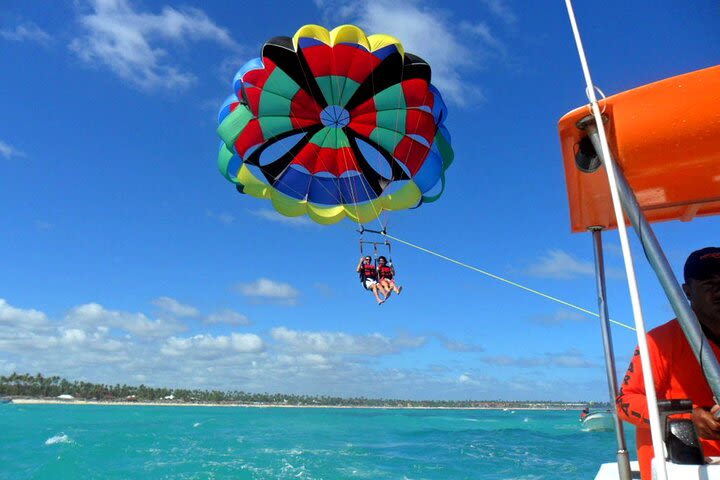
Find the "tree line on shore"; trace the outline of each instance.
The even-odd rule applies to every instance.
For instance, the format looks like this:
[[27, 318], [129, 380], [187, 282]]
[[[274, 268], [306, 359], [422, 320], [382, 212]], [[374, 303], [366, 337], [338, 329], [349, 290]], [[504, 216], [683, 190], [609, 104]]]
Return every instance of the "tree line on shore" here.
[[272, 393], [252, 393], [236, 390], [231, 391], [152, 387], [143, 384], [136, 386], [121, 384], [98, 384], [82, 381], [69, 381], [58, 376], [49, 376], [13, 373], [8, 376], [0, 376], [0, 395], [15, 397], [55, 398], [61, 395], [70, 395], [77, 399], [107, 401], [175, 402], [245, 404], [289, 405], [312, 406], [316, 405], [337, 406], [420, 407], [436, 407], [459, 408], [466, 407], [509, 408], [571, 408], [583, 404], [600, 408], [603, 404], [591, 402], [514, 401], [434, 400], [375, 399], [362, 397], [345, 398], [341, 397], [301, 395]]

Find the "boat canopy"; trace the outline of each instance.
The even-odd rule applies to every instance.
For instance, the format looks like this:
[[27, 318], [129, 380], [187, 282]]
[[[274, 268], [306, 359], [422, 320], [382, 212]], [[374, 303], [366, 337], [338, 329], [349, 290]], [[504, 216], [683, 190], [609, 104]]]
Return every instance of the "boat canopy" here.
[[[720, 65], [659, 81], [608, 97], [600, 102], [606, 121], [606, 130], [612, 154], [635, 194], [642, 210], [650, 222], [677, 220], [688, 221], [697, 216], [720, 214]], [[579, 123], [592, 112], [586, 105], [568, 113], [559, 120], [559, 129], [569, 201], [572, 232], [582, 232], [596, 226], [611, 229], [617, 227], [605, 167], [587, 159], [595, 152]]]

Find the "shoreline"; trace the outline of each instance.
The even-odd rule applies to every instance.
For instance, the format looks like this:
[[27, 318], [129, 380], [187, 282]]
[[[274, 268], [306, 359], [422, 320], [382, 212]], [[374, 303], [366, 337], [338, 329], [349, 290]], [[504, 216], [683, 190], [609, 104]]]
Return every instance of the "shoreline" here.
[[92, 400], [73, 400], [26, 398], [13, 398], [11, 403], [21, 405], [85, 405], [108, 406], [147, 406], [170, 407], [199, 407], [252, 408], [301, 408], [316, 409], [320, 408], [345, 409], [373, 409], [396, 410], [472, 410], [525, 411], [569, 411], [580, 410], [582, 407], [562, 407], [558, 406], [548, 407], [494, 407], [484, 406], [464, 407], [422, 406], [358, 406], [336, 405], [304, 405], [270, 404], [221, 403], [157, 402], [102, 401]]

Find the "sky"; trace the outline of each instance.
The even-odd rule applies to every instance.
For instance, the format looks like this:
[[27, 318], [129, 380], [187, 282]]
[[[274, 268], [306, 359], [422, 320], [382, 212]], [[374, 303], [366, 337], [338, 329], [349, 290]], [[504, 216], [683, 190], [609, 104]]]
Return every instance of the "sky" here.
[[[439, 202], [388, 215], [388, 231], [393, 235], [589, 309], [597, 310], [590, 234], [571, 234], [556, 121], [566, 112], [585, 103], [583, 79], [563, 1], [473, 1], [271, 1], [242, 6], [237, 2], [86, 0], [52, 2], [5, 0], [0, 8], [0, 106], [0, 373], [34, 372], [93, 382], [324, 395], [419, 399], [483, 399], [608, 400], [598, 320], [395, 242], [392, 254], [404, 292], [379, 308], [353, 272], [359, 256], [357, 225], [347, 220], [329, 227], [278, 215], [268, 202], [241, 195], [217, 172], [216, 112], [230, 91], [234, 71], [259, 53], [262, 42], [279, 35], [291, 36], [303, 24], [357, 24], [370, 33], [391, 33], [433, 66], [433, 81], [446, 97], [455, 161], [447, 173], [447, 189]], [[595, 82], [607, 95], [718, 63], [720, 11], [715, 1], [608, 1], [599, 10], [594, 3], [578, 1], [575, 8]], [[689, 223], [658, 224], [656, 232], [676, 273], [691, 250], [718, 243], [718, 219], [702, 218]], [[605, 233], [610, 316], [626, 323], [633, 322], [617, 234]], [[639, 257], [636, 263], [647, 324], [657, 327], [674, 316], [652, 273]], [[613, 325], [618, 371], [624, 371], [636, 342], [634, 332]]]

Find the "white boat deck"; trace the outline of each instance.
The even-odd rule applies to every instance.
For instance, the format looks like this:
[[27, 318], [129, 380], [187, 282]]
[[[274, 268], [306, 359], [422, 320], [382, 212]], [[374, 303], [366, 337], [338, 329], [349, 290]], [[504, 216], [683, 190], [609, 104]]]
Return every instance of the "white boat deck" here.
[[[667, 462], [667, 468], [668, 480], [720, 480], [720, 457], [710, 457], [710, 464], [702, 465], [680, 465]], [[595, 477], [595, 480], [620, 480], [617, 463], [606, 463], [601, 465], [599, 470]], [[632, 479], [640, 479], [639, 466], [637, 461], [631, 461]]]

